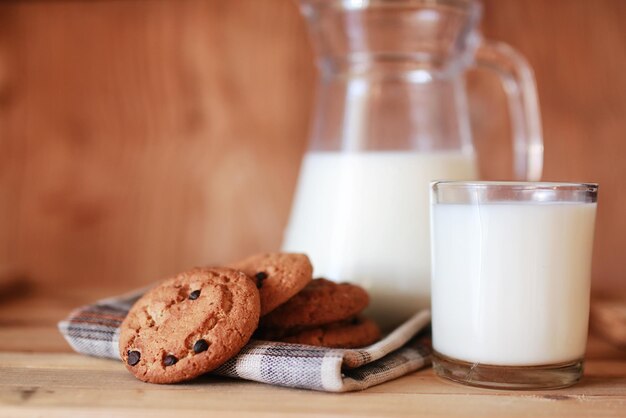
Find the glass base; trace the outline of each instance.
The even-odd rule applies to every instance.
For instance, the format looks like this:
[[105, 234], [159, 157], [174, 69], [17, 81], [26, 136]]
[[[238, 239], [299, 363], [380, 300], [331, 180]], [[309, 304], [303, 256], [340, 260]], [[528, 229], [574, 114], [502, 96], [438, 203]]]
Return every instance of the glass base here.
[[433, 360], [433, 369], [438, 376], [466, 385], [495, 389], [513, 389], [524, 390], [547, 389], [557, 389], [571, 386], [579, 381], [583, 373], [583, 358], [569, 362], [549, 365], [531, 366], [498, 366], [475, 363], [470, 363], [448, 357], [434, 351]]

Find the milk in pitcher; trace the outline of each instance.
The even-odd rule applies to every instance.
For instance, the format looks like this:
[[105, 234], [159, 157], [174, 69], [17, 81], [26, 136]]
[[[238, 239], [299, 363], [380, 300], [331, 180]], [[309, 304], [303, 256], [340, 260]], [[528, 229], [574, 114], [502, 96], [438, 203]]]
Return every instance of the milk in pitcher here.
[[430, 306], [430, 270], [429, 183], [437, 179], [476, 179], [477, 169], [474, 157], [459, 151], [428, 153], [412, 151], [364, 152], [310, 152], [304, 157], [291, 215], [284, 237], [283, 251], [307, 253], [313, 263], [315, 276], [342, 282], [353, 282], [365, 287], [372, 296], [368, 313], [384, 327], [396, 325], [418, 310]]

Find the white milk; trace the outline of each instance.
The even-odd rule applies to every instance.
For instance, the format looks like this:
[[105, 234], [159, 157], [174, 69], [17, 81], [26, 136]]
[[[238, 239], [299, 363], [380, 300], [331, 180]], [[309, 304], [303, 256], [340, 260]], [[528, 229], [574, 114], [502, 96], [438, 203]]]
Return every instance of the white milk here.
[[283, 242], [283, 251], [306, 252], [311, 258], [316, 276], [361, 284], [370, 292], [371, 300], [368, 313], [374, 317], [384, 326], [393, 325], [405, 319], [419, 309], [430, 305], [430, 277], [429, 182], [438, 179], [475, 179], [477, 171], [473, 157], [457, 153], [422, 153], [408, 152], [310, 152], [304, 158], [290, 219]]
[[592, 248], [596, 203], [530, 203], [516, 204], [494, 203], [480, 205], [458, 204], [437, 204], [433, 206], [433, 295], [432, 299], [434, 348], [442, 354], [456, 359], [493, 365], [548, 365], [583, 358], [587, 336]]

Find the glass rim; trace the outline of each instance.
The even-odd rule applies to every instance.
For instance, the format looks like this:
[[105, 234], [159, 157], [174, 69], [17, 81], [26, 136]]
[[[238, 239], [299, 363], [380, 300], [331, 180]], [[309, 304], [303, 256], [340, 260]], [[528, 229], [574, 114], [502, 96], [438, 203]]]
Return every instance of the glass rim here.
[[374, 7], [396, 7], [400, 5], [414, 6], [418, 5], [435, 7], [440, 6], [452, 7], [460, 10], [464, 12], [469, 12], [480, 8], [481, 4], [479, 0], [296, 0], [297, 3], [318, 6], [328, 6], [345, 10], [362, 10]]
[[587, 192], [597, 193], [599, 187], [598, 183], [553, 182], [512, 181], [473, 181], [451, 180], [438, 180], [431, 182], [431, 188], [435, 190], [440, 187], [462, 189], [504, 189], [520, 191], [521, 190], [563, 190]]

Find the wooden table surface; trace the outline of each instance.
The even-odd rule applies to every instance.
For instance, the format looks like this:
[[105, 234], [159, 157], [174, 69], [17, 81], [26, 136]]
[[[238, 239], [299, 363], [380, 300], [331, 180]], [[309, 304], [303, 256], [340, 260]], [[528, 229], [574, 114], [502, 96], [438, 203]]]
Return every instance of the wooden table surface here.
[[96, 289], [58, 288], [30, 290], [20, 297], [0, 298], [0, 417], [50, 417], [89, 416], [176, 417], [205, 415], [222, 417], [241, 416], [267, 417], [284, 416], [508, 416], [560, 416], [567, 417], [590, 416], [626, 416], [626, 353], [618, 350], [592, 335], [589, 343], [585, 376], [579, 384], [571, 388], [551, 391], [500, 391], [471, 388], [451, 383], [435, 377], [431, 369], [426, 369], [361, 392], [344, 394], [331, 394], [275, 387], [263, 384], [222, 378], [203, 377], [191, 383], [165, 386], [142, 383], [129, 375], [121, 363], [74, 354], [56, 330], [56, 321], [64, 317], [72, 307], [112, 294], [120, 289]]

